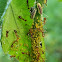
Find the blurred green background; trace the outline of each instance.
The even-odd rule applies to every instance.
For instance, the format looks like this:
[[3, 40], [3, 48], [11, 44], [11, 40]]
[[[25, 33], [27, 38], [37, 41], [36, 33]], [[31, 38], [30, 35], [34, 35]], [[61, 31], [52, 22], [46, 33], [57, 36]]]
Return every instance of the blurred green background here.
[[[45, 34], [45, 39], [46, 53], [46, 62], [62, 62], [62, 2], [59, 2], [59, 0], [48, 0], [47, 3], [47, 8], [45, 5], [44, 10], [43, 16], [47, 18], [46, 24], [45, 24], [44, 28], [47, 32]], [[9, 56], [10, 55], [5, 55], [3, 51], [2, 52], [1, 43], [0, 46], [0, 62], [17, 62], [17, 60], [15, 60], [15, 58], [10, 59]], [[0, 0], [0, 19], [4, 11], [5, 7], [7, 3], [7, 0]]]

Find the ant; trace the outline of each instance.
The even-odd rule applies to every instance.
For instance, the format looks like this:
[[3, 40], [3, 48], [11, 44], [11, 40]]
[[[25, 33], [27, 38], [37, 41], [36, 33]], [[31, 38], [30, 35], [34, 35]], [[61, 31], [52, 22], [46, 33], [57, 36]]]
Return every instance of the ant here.
[[8, 37], [8, 35], [9, 31], [6, 31], [6, 37]]
[[14, 30], [15, 33], [17, 38], [18, 38], [17, 32], [18, 31]]
[[19, 18], [25, 21], [28, 21], [24, 19], [20, 16], [18, 16]]
[[12, 57], [10, 58], [15, 57], [15, 55], [13, 56], [13, 55], [9, 57]]
[[14, 41], [11, 46], [12, 48], [13, 46], [13, 44], [17, 41]]
[[45, 16], [44, 19], [44, 25], [46, 21], [46, 20]]
[[30, 8], [29, 7], [28, 0], [27, 0], [27, 5], [29, 10]]
[[19, 37], [18, 38], [17, 32], [18, 31], [14, 30], [15, 33], [17, 38], [12, 44], [11, 47], [13, 47], [13, 44], [18, 41]]

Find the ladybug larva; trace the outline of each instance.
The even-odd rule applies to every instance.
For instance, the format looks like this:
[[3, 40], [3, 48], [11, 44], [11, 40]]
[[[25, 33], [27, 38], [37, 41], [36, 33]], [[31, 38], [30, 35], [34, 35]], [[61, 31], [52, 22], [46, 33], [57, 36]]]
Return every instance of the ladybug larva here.
[[42, 14], [42, 8], [40, 3], [37, 3], [37, 6], [39, 14]]
[[36, 9], [31, 8], [30, 12], [31, 14], [30, 18], [31, 17], [32, 20], [35, 16], [36, 14]]

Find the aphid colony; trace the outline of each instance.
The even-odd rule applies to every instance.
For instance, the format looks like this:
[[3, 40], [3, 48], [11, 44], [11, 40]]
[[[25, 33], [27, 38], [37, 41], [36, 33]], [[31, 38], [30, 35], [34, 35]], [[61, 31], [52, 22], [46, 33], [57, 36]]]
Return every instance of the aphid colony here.
[[[34, 21], [30, 30], [30, 34], [31, 34], [31, 41], [32, 41], [32, 62], [45, 62], [45, 58], [42, 58], [41, 54], [44, 54], [44, 51], [42, 46], [42, 42], [41, 42], [41, 34], [40, 33], [42, 33], [42, 37], [44, 37], [44, 30], [43, 30], [43, 27], [45, 23], [46, 18], [44, 18], [44, 21], [42, 22], [42, 19], [39, 18], [39, 16], [41, 16], [42, 15], [42, 8], [40, 3], [37, 3], [37, 9], [38, 9], [38, 11], [36, 11], [35, 10], [31, 14], [33, 13], [33, 15], [31, 15], [32, 20], [35, 17]], [[40, 14], [39, 16], [36, 15], [36, 13]], [[35, 14], [35, 15], [34, 14]], [[36, 16], [36, 17], [35, 16]]]

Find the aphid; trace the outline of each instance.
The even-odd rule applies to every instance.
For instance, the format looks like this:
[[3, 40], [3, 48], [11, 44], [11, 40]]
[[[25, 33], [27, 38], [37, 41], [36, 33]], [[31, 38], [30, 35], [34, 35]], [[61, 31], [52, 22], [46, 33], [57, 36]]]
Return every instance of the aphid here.
[[37, 3], [37, 6], [39, 14], [42, 14], [42, 8], [40, 3]]
[[32, 20], [35, 16], [36, 14], [36, 9], [31, 8], [30, 12], [31, 14], [30, 18], [31, 17]]
[[27, 5], [29, 10], [29, 7], [28, 0], [27, 0]]
[[24, 19], [20, 16], [18, 16], [19, 18], [25, 21], [28, 21]]
[[22, 54], [25, 54], [23, 51]]
[[9, 31], [6, 31], [6, 37], [8, 37], [8, 35]]
[[44, 25], [46, 21], [46, 20], [45, 16], [44, 19]]
[[15, 57], [15, 55], [13, 56], [13, 55], [9, 57], [12, 57], [10, 58]]

